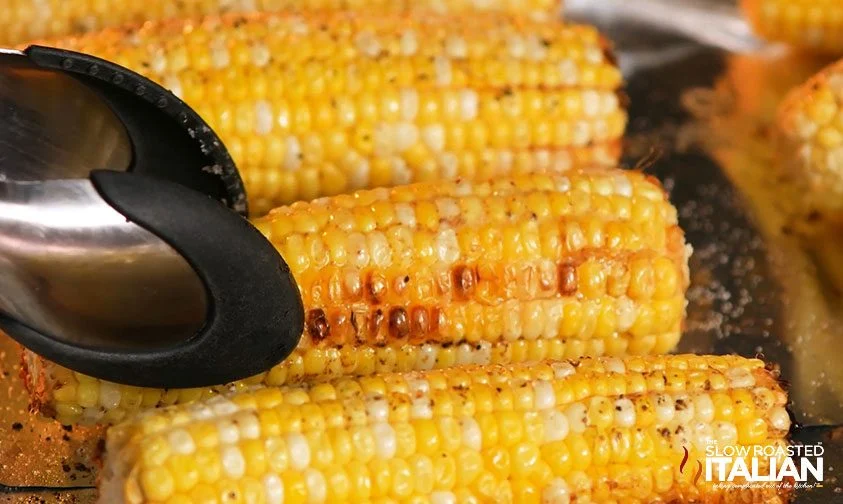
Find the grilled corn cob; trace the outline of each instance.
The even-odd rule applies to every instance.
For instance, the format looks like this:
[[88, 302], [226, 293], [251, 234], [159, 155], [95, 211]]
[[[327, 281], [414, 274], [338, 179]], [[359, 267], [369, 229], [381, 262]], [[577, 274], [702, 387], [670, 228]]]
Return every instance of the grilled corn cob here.
[[820, 224], [843, 224], [843, 60], [829, 67], [789, 94], [779, 109], [777, 121], [777, 135], [779, 162], [783, 170], [782, 177], [792, 188], [791, 192], [798, 207], [794, 213], [803, 221], [799, 228], [812, 227], [821, 228]]
[[[734, 357], [676, 355], [625, 359], [609, 358], [543, 362], [526, 365], [475, 366], [437, 371], [381, 375], [364, 379], [343, 378], [331, 383], [284, 388], [261, 388], [192, 405], [153, 411], [109, 430], [100, 496], [107, 503], [204, 502], [219, 498], [235, 501], [278, 503], [368, 502], [372, 501], [452, 503], [461, 502], [567, 503], [572, 502], [786, 502], [774, 487], [740, 490], [741, 480], [717, 489], [717, 482], [693, 479], [710, 443], [731, 447], [759, 445], [785, 449], [790, 425], [785, 393], [761, 361]], [[687, 448], [687, 465], [681, 462]]]
[[811, 50], [839, 54], [843, 52], [843, 2], [839, 0], [742, 0], [743, 9], [758, 34], [769, 40], [785, 42], [794, 46]]
[[568, 170], [572, 165], [616, 162], [627, 116], [619, 92], [622, 80], [606, 42], [594, 28], [553, 22], [532, 22], [500, 16], [442, 17], [433, 15], [409, 17], [352, 13], [267, 14], [148, 24], [135, 33], [114, 29], [82, 37], [44, 42], [110, 59], [160, 82], [191, 105], [219, 133], [242, 173], [254, 215], [281, 204], [360, 189], [463, 176], [478, 179], [515, 172]]
[[72, 2], [65, 0], [7, 0], [0, 15], [0, 45], [8, 45], [41, 38], [79, 34], [104, 28], [172, 18], [182, 18], [236, 12], [295, 10], [310, 9], [369, 9], [375, 12], [415, 12], [428, 11], [445, 13], [500, 12], [512, 15], [524, 15], [534, 19], [545, 19], [556, 15], [561, 9], [561, 0], [335, 0], [188, 0], [175, 2], [171, 0], [149, 0], [141, 2], [130, 0]]
[[[456, 364], [520, 361], [581, 356], [663, 353], [671, 349], [679, 338], [688, 282], [687, 249], [673, 209], [658, 183], [641, 173], [598, 168], [566, 174], [529, 174], [487, 182], [455, 181], [376, 189], [279, 208], [254, 223], [285, 257], [299, 286], [306, 312], [305, 332], [295, 354], [269, 372], [244, 382], [276, 385], [311, 378], [447, 367]], [[26, 359], [29, 386], [38, 404], [64, 422], [116, 421], [133, 409], [192, 401], [215, 391], [198, 389], [176, 390], [143, 389], [106, 383], [69, 371], [28, 353]]]

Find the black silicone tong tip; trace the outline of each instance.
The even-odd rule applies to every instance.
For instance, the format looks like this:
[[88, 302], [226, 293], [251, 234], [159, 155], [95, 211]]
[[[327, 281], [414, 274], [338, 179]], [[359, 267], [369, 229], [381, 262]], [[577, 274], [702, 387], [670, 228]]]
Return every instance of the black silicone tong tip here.
[[72, 75], [100, 95], [125, 125], [133, 144], [134, 161], [130, 171], [145, 174], [176, 182], [214, 198], [244, 216], [248, 215], [245, 190], [236, 166], [218, 136], [196, 112], [172, 93], [156, 83], [130, 70], [105, 60], [81, 53], [43, 46], [31, 45], [24, 52], [37, 66], [58, 70]]

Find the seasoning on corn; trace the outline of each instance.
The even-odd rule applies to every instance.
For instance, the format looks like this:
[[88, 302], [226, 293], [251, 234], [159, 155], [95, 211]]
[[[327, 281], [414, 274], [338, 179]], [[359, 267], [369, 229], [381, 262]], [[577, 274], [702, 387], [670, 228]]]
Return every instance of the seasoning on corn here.
[[189, 0], [183, 1], [161, 0], [149, 0], [141, 1], [129, 0], [72, 2], [68, 0], [5, 0], [0, 21], [0, 45], [16, 44], [34, 39], [79, 34], [109, 27], [128, 25], [173, 18], [186, 18], [207, 15], [217, 15], [229, 12], [251, 12], [314, 9], [329, 9], [334, 10], [355, 9], [370, 10], [374, 12], [414, 13], [427, 11], [456, 14], [462, 13], [499, 12], [511, 15], [523, 15], [533, 19], [546, 19], [557, 15], [562, 9], [561, 0], [234, 0]]
[[[512, 365], [471, 366], [438, 371], [380, 375], [363, 379], [343, 378], [328, 383], [279, 388], [256, 388], [190, 405], [150, 411], [109, 430], [100, 496], [107, 503], [194, 502], [222, 494], [233, 501], [277, 503], [406, 502], [454, 503], [459, 502], [745, 502], [784, 503], [788, 497], [770, 486], [741, 489], [739, 478], [718, 488], [717, 482], [693, 478], [709, 444], [727, 447], [759, 446], [770, 451], [786, 447], [790, 421], [784, 391], [762, 361], [732, 356], [672, 356], [588, 359]], [[687, 469], [680, 469], [685, 448], [689, 453]], [[769, 467], [759, 458], [760, 474]]]
[[843, 54], [843, 4], [840, 0], [741, 0], [744, 12], [759, 35], [769, 40], [783, 42], [797, 47], [815, 51], [837, 54]]
[[[675, 211], [655, 179], [634, 171], [596, 168], [564, 174], [528, 174], [484, 182], [461, 181], [430, 183], [370, 190], [279, 208], [254, 223], [286, 259], [301, 291], [306, 312], [306, 328], [298, 348], [284, 363], [246, 382], [274, 385], [314, 378], [448, 367], [457, 364], [499, 363], [590, 355], [650, 354], [668, 352], [678, 341], [686, 303], [684, 294], [689, 282], [687, 265], [688, 253]], [[110, 384], [72, 372], [27, 353], [28, 384], [37, 404], [63, 422], [114, 422], [137, 408], [193, 401], [213, 392], [200, 389], [162, 391]]]
[[243, 175], [253, 214], [259, 215], [281, 204], [365, 188], [461, 177], [484, 179], [511, 173], [564, 171], [576, 165], [616, 163], [627, 118], [620, 90], [622, 78], [605, 39], [592, 27], [566, 24], [558, 21], [537, 22], [497, 15], [472, 15], [469, 23], [464, 17], [367, 15], [361, 13], [335, 12], [331, 13], [240, 15], [194, 21], [151, 22], [136, 31], [114, 29], [81, 37], [43, 42], [107, 58], [161, 83], [191, 105], [219, 133]]
[[795, 211], [801, 221], [795, 226], [802, 230], [809, 228], [822, 229], [824, 224], [843, 225], [843, 62], [838, 62], [824, 70], [788, 95], [778, 111], [776, 134], [778, 161], [782, 170], [781, 177], [790, 187], [794, 202], [799, 206]]

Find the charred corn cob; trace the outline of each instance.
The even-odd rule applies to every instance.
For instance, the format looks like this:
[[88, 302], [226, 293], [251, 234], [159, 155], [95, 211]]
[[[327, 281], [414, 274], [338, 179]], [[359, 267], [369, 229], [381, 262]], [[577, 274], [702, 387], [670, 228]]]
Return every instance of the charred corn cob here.
[[7, 0], [0, 15], [0, 45], [8, 45], [41, 38], [79, 34], [104, 28], [172, 18], [181, 18], [222, 14], [228, 12], [274, 11], [312, 9], [369, 9], [375, 12], [417, 12], [428, 11], [446, 13], [497, 12], [527, 16], [534, 19], [546, 19], [558, 14], [562, 6], [560, 0], [325, 0], [187, 0], [178, 2], [170, 0], [149, 0], [141, 2], [131, 0], [72, 2], [65, 0]]
[[478, 179], [515, 172], [562, 171], [578, 164], [616, 162], [627, 116], [620, 95], [621, 77], [606, 42], [594, 28], [553, 22], [532, 22], [500, 16], [442, 17], [431, 15], [410, 17], [345, 13], [322, 13], [309, 15], [270, 14], [148, 24], [135, 33], [114, 29], [91, 35], [44, 43], [98, 55], [129, 67], [163, 84], [189, 103], [220, 134], [242, 173], [254, 215], [281, 204], [360, 189], [463, 176]]
[[[669, 351], [679, 339], [688, 282], [687, 251], [674, 209], [658, 183], [638, 172], [597, 168], [568, 174], [530, 174], [486, 182], [456, 181], [376, 189], [279, 208], [254, 223], [285, 257], [299, 286], [306, 312], [306, 328], [298, 349], [285, 362], [245, 383], [281, 384], [302, 379], [448, 367], [457, 364], [519, 361], [592, 355], [650, 354]], [[133, 409], [191, 401], [215, 392], [201, 389], [176, 390], [142, 389], [101, 382], [64, 369], [30, 354], [27, 358], [28, 382], [37, 403], [64, 422], [116, 421]]]
[[785, 42], [794, 46], [811, 50], [840, 54], [843, 50], [843, 1], [839, 0], [742, 0], [743, 9], [758, 34], [769, 40]]
[[235, 501], [278, 503], [368, 502], [372, 501], [452, 503], [461, 502], [539, 503], [598, 502], [786, 502], [774, 488], [739, 489], [740, 480], [717, 489], [716, 482], [693, 477], [711, 442], [721, 447], [761, 446], [785, 449], [790, 425], [785, 393], [761, 361], [736, 357], [678, 355], [627, 359], [608, 358], [545, 362], [513, 366], [493, 365], [376, 376], [364, 379], [343, 378], [330, 383], [284, 388], [260, 388], [195, 404], [153, 411], [109, 430], [100, 496], [107, 503], [204, 502], [223, 496]]
[[824, 223], [843, 224], [843, 62], [839, 62], [824, 70], [788, 95], [782, 104], [778, 114], [777, 135], [779, 161], [783, 169], [782, 178], [793, 186], [792, 194], [798, 206], [796, 213], [808, 226], [817, 227]]

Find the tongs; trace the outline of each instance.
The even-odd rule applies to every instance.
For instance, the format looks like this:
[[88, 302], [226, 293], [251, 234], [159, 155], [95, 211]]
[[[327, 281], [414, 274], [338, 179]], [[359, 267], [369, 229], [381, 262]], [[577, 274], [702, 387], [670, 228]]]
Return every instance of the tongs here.
[[190, 107], [159, 85], [118, 65], [84, 54], [32, 45], [24, 51], [0, 51], [0, 329], [31, 350], [73, 370], [110, 381], [139, 386], [179, 388], [219, 384], [261, 373], [287, 357], [301, 337], [304, 315], [299, 291], [286, 263], [271, 244], [247, 221], [246, 194], [237, 169], [217, 135]]

